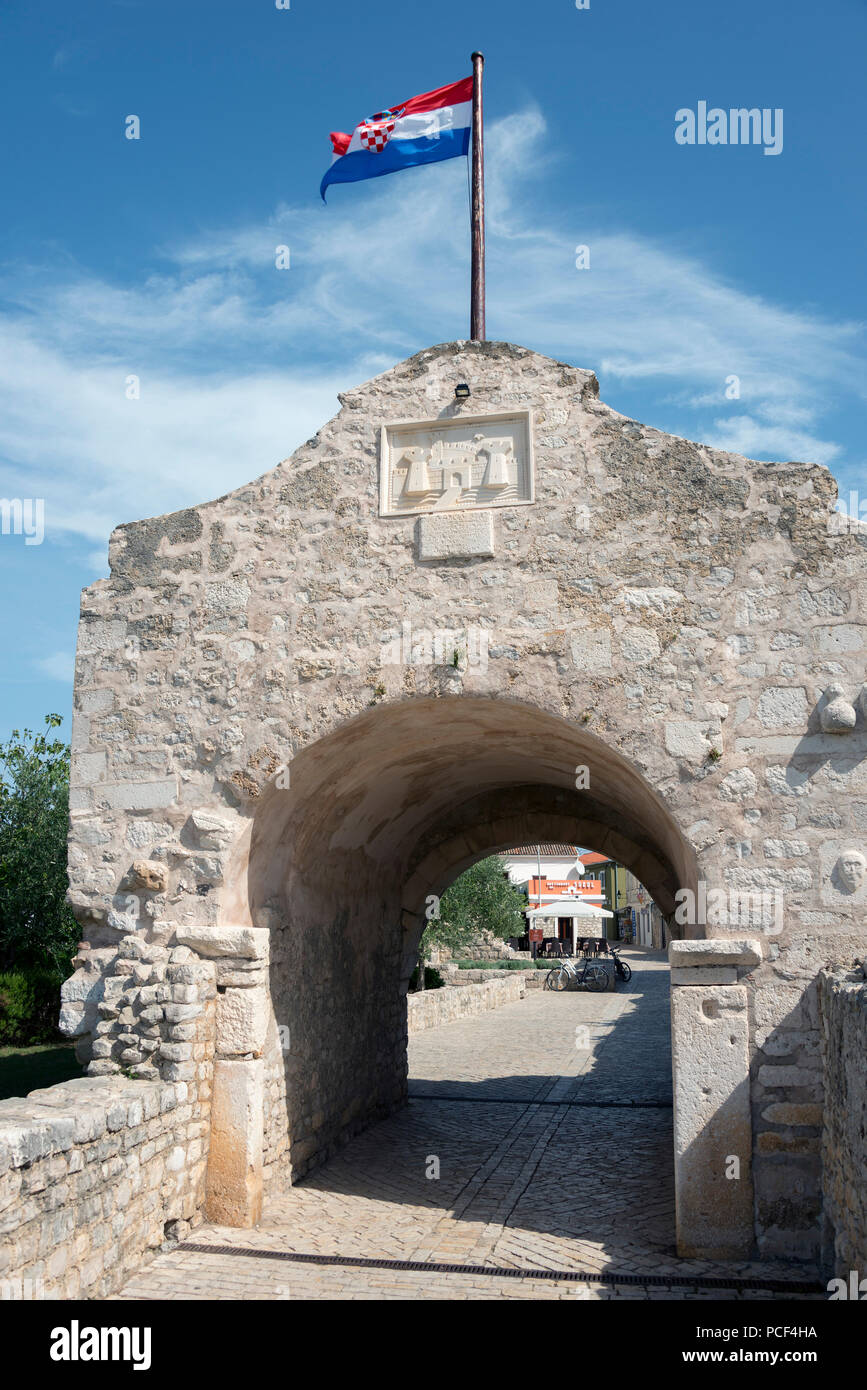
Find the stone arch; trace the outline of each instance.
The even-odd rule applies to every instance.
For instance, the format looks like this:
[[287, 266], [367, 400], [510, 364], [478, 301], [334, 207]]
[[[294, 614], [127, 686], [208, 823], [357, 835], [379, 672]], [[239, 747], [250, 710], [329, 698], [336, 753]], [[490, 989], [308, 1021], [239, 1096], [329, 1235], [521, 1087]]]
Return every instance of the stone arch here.
[[[268, 784], [230, 861], [222, 907], [227, 922], [278, 927], [283, 913], [298, 913], [300, 898], [320, 898], [319, 911], [327, 913], [349, 889], [345, 876], [369, 871], [384, 882], [402, 917], [420, 920], [423, 902], [483, 855], [533, 837], [592, 844], [631, 869], [670, 918], [679, 887], [695, 888], [698, 873], [697, 854], [664, 798], [612, 742], [559, 715], [524, 702], [488, 696], [447, 695], [383, 703], [339, 725], [294, 757], [286, 787]], [[577, 768], [583, 768], [590, 786], [575, 789]], [[416, 945], [410, 928], [409, 954]]]
[[[271, 1020], [262, 1060], [243, 1061], [235, 1044], [223, 1067], [237, 1082], [245, 1066], [260, 1073], [263, 1116], [263, 1168], [267, 1173], [287, 1161], [295, 1179], [362, 1128], [404, 1102], [406, 1091], [406, 988], [416, 957], [427, 896], [440, 893], [465, 867], [500, 848], [535, 838], [593, 845], [632, 868], [670, 918], [679, 886], [694, 886], [699, 871], [696, 853], [663, 796], [615, 745], [580, 724], [526, 702], [483, 696], [446, 695], [382, 703], [346, 721], [295, 755], [286, 787], [271, 781], [255, 804], [249, 827], [237, 844], [227, 871], [226, 928], [269, 938]], [[575, 787], [577, 767], [586, 769], [590, 786]], [[226, 1130], [237, 1153], [242, 1141], [232, 1125]], [[223, 1167], [219, 1143], [212, 1144], [212, 1164]], [[243, 1104], [259, 1105], [258, 1081]], [[218, 1012], [217, 1050], [229, 1050], [221, 1037]], [[245, 991], [229, 989], [246, 1003]]]

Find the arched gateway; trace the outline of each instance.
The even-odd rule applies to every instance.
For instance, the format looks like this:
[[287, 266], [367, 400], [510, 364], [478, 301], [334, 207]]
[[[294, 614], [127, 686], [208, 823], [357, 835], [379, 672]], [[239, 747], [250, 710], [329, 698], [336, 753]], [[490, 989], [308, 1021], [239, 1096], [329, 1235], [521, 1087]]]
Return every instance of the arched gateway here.
[[85, 938], [61, 1015], [98, 1076], [119, 1072], [183, 1083], [204, 1137], [195, 1202], [234, 1225], [255, 1223], [267, 1185], [302, 1174], [355, 1132], [405, 1100], [406, 988], [428, 899], [484, 853], [535, 839], [590, 844], [630, 866], [671, 922], [678, 1240], [682, 1254], [815, 1256], [821, 1232], [821, 1050], [815, 979], [823, 964], [850, 961], [864, 944], [867, 719], [862, 694], [867, 633], [867, 572], [862, 539], [832, 526], [833, 479], [814, 464], [759, 464], [641, 426], [600, 404], [595, 376], [506, 343], [454, 343], [427, 350], [341, 398], [341, 413], [273, 472], [213, 503], [119, 528], [111, 541], [111, 577], [84, 591], [77, 657], [70, 854], [71, 898]]

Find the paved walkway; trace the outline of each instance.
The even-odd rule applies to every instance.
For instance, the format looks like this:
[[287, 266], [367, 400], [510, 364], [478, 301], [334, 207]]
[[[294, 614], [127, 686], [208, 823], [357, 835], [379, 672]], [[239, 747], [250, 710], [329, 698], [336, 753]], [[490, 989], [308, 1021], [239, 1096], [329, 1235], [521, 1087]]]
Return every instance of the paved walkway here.
[[[117, 1295], [124, 1299], [283, 1298], [769, 1298], [768, 1288], [711, 1287], [693, 1280], [809, 1278], [803, 1267], [681, 1261], [675, 1253], [667, 964], [661, 954], [634, 949], [624, 953], [633, 965], [633, 980], [614, 994], [529, 992], [524, 1000], [483, 1015], [419, 1034], [410, 1043], [410, 1102], [407, 1109], [358, 1136], [341, 1154], [269, 1206], [255, 1231], [206, 1226], [184, 1247], [159, 1256]], [[576, 1273], [624, 1274], [622, 1283], [580, 1281]], [[369, 1261], [412, 1261], [419, 1269], [376, 1268]], [[431, 1268], [432, 1263], [473, 1267], [449, 1273]], [[537, 1277], [513, 1276], [493, 1270], [538, 1271]], [[319, 1263], [284, 1258], [304, 1255]]]

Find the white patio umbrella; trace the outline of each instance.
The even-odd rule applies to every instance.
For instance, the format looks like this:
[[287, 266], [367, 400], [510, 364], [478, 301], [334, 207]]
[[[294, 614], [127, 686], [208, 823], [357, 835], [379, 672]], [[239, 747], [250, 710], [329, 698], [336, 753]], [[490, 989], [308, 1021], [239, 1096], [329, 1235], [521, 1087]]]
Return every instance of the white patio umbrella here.
[[581, 900], [569, 897], [550, 901], [542, 906], [527, 910], [526, 914], [528, 921], [543, 917], [571, 917], [573, 921], [573, 955], [577, 948], [577, 918], [611, 918], [615, 915], [612, 912]]

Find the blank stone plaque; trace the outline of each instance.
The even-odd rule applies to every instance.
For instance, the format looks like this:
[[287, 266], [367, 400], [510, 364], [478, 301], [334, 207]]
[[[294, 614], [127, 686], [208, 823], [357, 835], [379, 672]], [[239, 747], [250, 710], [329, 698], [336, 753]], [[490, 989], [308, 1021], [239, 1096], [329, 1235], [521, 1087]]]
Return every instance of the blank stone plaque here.
[[418, 560], [438, 560], [454, 558], [490, 557], [495, 555], [493, 517], [491, 510], [482, 511], [474, 510], [464, 515], [457, 513], [433, 514], [420, 517], [417, 526]]

